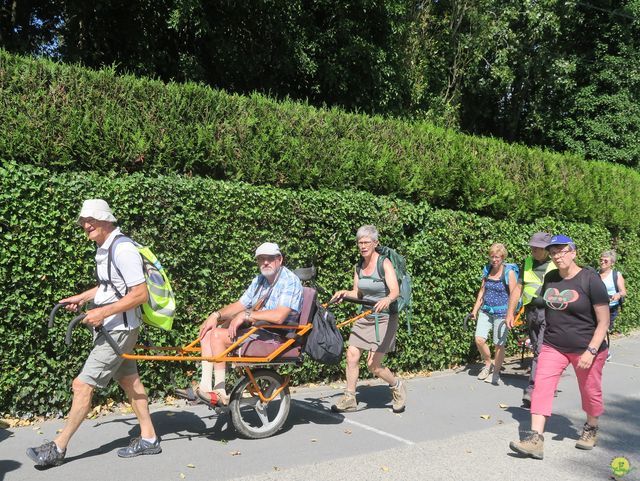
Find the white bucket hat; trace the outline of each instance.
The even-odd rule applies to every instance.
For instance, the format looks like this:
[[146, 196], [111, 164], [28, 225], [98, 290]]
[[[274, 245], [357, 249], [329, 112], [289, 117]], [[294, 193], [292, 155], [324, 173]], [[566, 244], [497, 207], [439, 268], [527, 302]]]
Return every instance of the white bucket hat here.
[[102, 221], [108, 221], [113, 223], [117, 222], [107, 202], [101, 199], [89, 199], [84, 201], [78, 217], [78, 223], [81, 218], [93, 218]]
[[273, 256], [277, 255], [280, 256], [282, 255], [280, 250], [278, 244], [275, 243], [265, 242], [258, 247], [255, 252], [255, 257], [262, 255], [269, 255]]

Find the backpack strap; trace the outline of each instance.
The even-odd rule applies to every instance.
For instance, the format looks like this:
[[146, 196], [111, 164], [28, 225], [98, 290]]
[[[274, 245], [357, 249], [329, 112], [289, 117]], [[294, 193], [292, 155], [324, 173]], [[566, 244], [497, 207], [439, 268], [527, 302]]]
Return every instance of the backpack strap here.
[[[125, 293], [123, 294], [119, 292], [112, 279], [112, 264], [115, 269], [119, 277], [124, 280], [122, 273], [114, 261], [114, 252], [116, 245], [121, 242], [129, 242], [133, 243], [133, 240], [123, 234], [118, 234], [113, 240], [108, 250], [107, 261], [107, 280], [99, 280], [100, 284], [106, 287], [111, 286], [118, 300], [119, 300], [129, 293], [129, 290], [125, 282]], [[124, 324], [128, 329], [128, 322], [126, 312], [123, 312], [123, 318]]]
[[612, 270], [612, 277], [614, 288], [616, 293], [620, 292], [619, 291], [617, 283], [618, 279], [618, 271], [616, 270]]

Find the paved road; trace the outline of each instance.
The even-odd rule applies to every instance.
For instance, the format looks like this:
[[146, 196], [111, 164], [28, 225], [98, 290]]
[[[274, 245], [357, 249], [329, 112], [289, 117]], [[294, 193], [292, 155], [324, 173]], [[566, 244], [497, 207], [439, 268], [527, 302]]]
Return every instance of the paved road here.
[[456, 373], [449, 371], [408, 380], [409, 396], [407, 411], [399, 416], [390, 412], [388, 387], [374, 383], [360, 386], [358, 396], [362, 410], [342, 416], [327, 410], [341, 391], [334, 386], [299, 389], [294, 392], [289, 420], [280, 434], [265, 440], [247, 440], [238, 437], [225, 415], [218, 416], [203, 406], [155, 406], [152, 411], [154, 422], [163, 439], [161, 455], [118, 459], [114, 450], [127, 444], [129, 436], [137, 433], [135, 418], [129, 414], [111, 415], [85, 421], [72, 442], [66, 464], [46, 471], [36, 469], [24, 453], [26, 447], [40, 444], [45, 439], [53, 439], [63, 421], [48, 421], [39, 426], [0, 431], [0, 481], [125, 480], [141, 481], [238, 479], [251, 480], [438, 480], [603, 480], [612, 479], [610, 464], [614, 457], [625, 456], [636, 469], [619, 479], [640, 480], [640, 332], [631, 336], [613, 341], [614, 359], [605, 366], [604, 387], [607, 413], [601, 418], [600, 444], [594, 451], [580, 451], [573, 447], [584, 420], [574, 375], [570, 368], [561, 381], [559, 395], [554, 404], [554, 415], [548, 424], [544, 460], [521, 459], [509, 451], [508, 442], [516, 438], [519, 430], [529, 428], [529, 412], [520, 407], [521, 390], [526, 379], [519, 375], [504, 376], [506, 385], [496, 387], [475, 380], [477, 369]]

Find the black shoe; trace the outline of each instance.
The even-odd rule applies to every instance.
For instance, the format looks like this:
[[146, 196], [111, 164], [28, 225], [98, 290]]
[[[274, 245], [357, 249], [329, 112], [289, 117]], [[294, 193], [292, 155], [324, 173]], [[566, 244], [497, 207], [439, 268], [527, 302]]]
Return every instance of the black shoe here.
[[147, 455], [158, 454], [162, 452], [159, 438], [157, 438], [155, 442], [151, 443], [142, 439], [141, 437], [135, 437], [131, 441], [128, 447], [120, 448], [117, 452], [118, 457], [128, 458], [143, 455]]
[[34, 461], [36, 465], [45, 467], [50, 466], [60, 466], [64, 461], [66, 450], [59, 452], [55, 442], [48, 442], [37, 447], [29, 448], [26, 451], [27, 456]]
[[525, 391], [525, 392], [522, 399], [522, 407], [529, 409], [531, 405], [531, 391]]

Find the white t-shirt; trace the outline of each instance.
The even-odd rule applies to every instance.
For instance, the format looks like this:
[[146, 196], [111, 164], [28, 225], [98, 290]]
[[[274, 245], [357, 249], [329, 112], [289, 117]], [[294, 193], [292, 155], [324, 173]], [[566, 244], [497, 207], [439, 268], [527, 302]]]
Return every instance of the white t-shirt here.
[[[116, 246], [113, 253], [111, 271], [111, 279], [119, 293], [123, 296], [133, 287], [145, 282], [141, 255], [133, 243], [120, 241]], [[104, 319], [103, 326], [108, 330], [130, 330], [139, 327], [141, 323], [141, 312], [139, 307], [126, 311], [126, 315], [128, 327], [124, 324], [123, 312]], [[115, 237], [123, 233], [117, 227], [108, 237], [104, 244], [98, 247], [96, 254], [97, 273], [99, 279], [108, 279], [108, 251]], [[95, 305], [101, 305], [113, 303], [119, 300], [112, 286], [100, 285], [94, 299]], [[120, 276], [115, 266], [117, 266], [122, 276]]]

